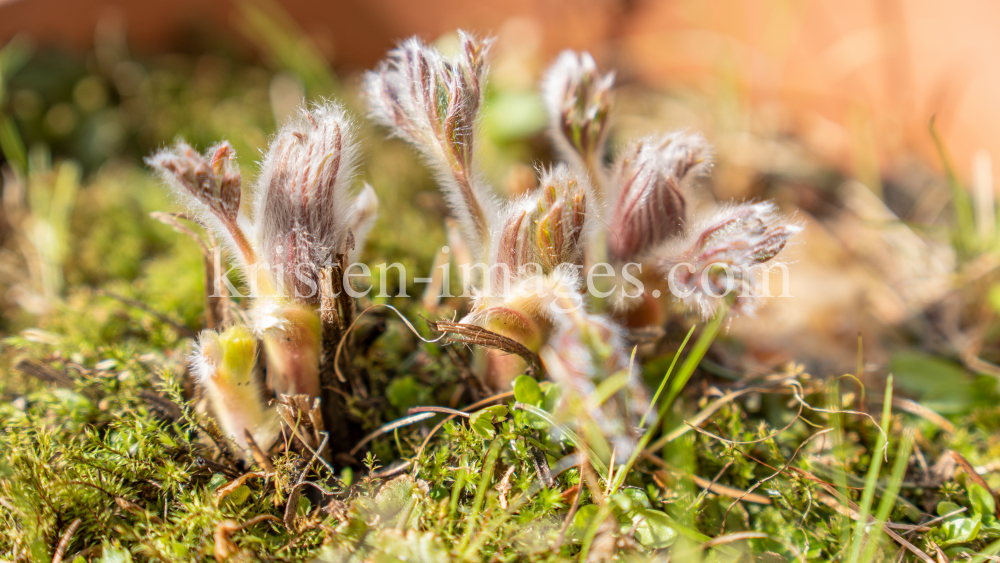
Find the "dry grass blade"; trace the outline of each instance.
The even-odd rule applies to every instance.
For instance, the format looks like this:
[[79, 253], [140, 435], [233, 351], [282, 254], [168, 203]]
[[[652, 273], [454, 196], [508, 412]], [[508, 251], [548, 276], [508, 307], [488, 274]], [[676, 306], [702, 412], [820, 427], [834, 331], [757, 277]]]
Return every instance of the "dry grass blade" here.
[[673, 489], [664, 479], [666, 473], [669, 472], [689, 478], [699, 487], [717, 495], [740, 500], [740, 502], [749, 502], [757, 504], [768, 505], [772, 504], [771, 500], [764, 496], [719, 484], [699, 476], [678, 470], [670, 466], [663, 460], [657, 456], [648, 453], [643, 456], [663, 470], [654, 474], [654, 481], [657, 485], [666, 490]]
[[14, 369], [39, 380], [56, 386], [68, 388], [73, 388], [75, 383], [72, 377], [41, 362], [33, 359], [21, 359], [14, 367]]
[[266, 472], [272, 473], [276, 470], [270, 459], [262, 450], [259, 445], [248, 430], [244, 429], [244, 436], [255, 462]]
[[[813, 440], [834, 430], [832, 428], [820, 431], [812, 435], [805, 440], [798, 446], [789, 459], [782, 467], [767, 477], [756, 483], [746, 491], [748, 495], [765, 483], [775, 478], [788, 469], [795, 460], [802, 449]], [[741, 499], [736, 499], [727, 509], [723, 521], [727, 521], [729, 514], [732, 509]]]
[[[841, 513], [855, 520], [861, 519], [857, 505], [849, 499], [841, 498], [840, 494], [835, 487], [798, 468], [791, 468], [801, 475], [820, 484], [829, 494], [819, 496], [820, 501]], [[882, 528], [885, 533], [900, 545], [926, 563], [936, 563], [931, 557], [897, 533], [888, 524], [883, 524]], [[875, 518], [869, 514], [868, 519], [869, 524], [877, 523]]]
[[264, 477], [267, 475], [262, 472], [249, 472], [241, 476], [218, 488], [213, 497], [213, 503], [217, 508], [221, 501], [240, 487], [249, 479], [253, 477]]
[[518, 355], [523, 358], [528, 365], [530, 370], [535, 374], [541, 373], [541, 362], [537, 355], [521, 344], [511, 339], [475, 325], [465, 324], [442, 320], [435, 323], [436, 330], [455, 336], [449, 336], [449, 341], [476, 345], [495, 350]]
[[[948, 433], [954, 435], [956, 431], [955, 425], [936, 412], [916, 402], [909, 399], [894, 396], [892, 399], [892, 405], [902, 410], [921, 417], [929, 421]], [[877, 394], [874, 398], [878, 398]]]
[[61, 563], [72, 537], [82, 524], [82, 519], [77, 518], [68, 527], [62, 537], [58, 545], [55, 553], [52, 559], [52, 563]]
[[[428, 434], [424, 439], [417, 451], [414, 457], [416, 460], [420, 459], [423, 452], [433, 436], [449, 421], [456, 417], [456, 414], [451, 414], [436, 425]], [[466, 407], [465, 411], [469, 412], [489, 404], [509, 398], [514, 396], [514, 392], [510, 391], [489, 397]]]
[[350, 450], [349, 455], [354, 456], [367, 444], [377, 437], [413, 423], [419, 422], [436, 416], [437, 412], [423, 412], [405, 417], [389, 423], [370, 433], [363, 438]]

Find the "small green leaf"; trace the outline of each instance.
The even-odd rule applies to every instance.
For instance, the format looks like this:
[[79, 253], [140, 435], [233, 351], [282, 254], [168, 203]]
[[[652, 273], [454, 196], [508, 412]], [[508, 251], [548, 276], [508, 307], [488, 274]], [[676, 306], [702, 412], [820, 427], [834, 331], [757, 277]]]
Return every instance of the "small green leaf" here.
[[972, 507], [974, 513], [983, 517], [994, 514], [995, 508], [995, 500], [992, 494], [982, 486], [977, 483], [971, 483], [968, 488], [968, 494]]
[[636, 509], [633, 518], [636, 540], [644, 546], [654, 549], [658, 549], [668, 547], [673, 544], [678, 534], [671, 525], [671, 521], [668, 515], [661, 511], [645, 509]]
[[627, 513], [631, 512], [633, 508], [633, 502], [631, 498], [627, 495], [619, 493], [613, 496], [612, 499], [622, 512]]
[[226, 497], [226, 500], [230, 502], [234, 505], [238, 506], [244, 503], [250, 495], [251, 491], [249, 487], [245, 485], [241, 485]]
[[936, 510], [938, 516], [943, 516], [950, 513], [960, 509], [961, 507], [954, 503], [946, 501], [942, 501], [937, 505]]
[[938, 544], [943, 547], [971, 542], [978, 536], [981, 526], [981, 518], [978, 514], [970, 518], [959, 518], [946, 523], [940, 528], [945, 539]]
[[628, 496], [632, 501], [633, 505], [640, 508], [650, 509], [651, 505], [647, 493], [641, 489], [634, 487], [622, 487], [620, 494]]
[[530, 376], [526, 375], [521, 375], [515, 379], [513, 386], [515, 399], [520, 403], [536, 405], [542, 400], [542, 391], [536, 380]]
[[589, 504], [580, 507], [574, 517], [572, 525], [568, 531], [568, 537], [574, 541], [580, 541], [586, 533], [587, 530], [598, 513], [599, 509], [597, 505]]
[[506, 406], [498, 405], [483, 409], [471, 415], [469, 420], [470, 428], [478, 435], [486, 439], [492, 439], [495, 434], [495, 429], [493, 425], [495, 419], [499, 420], [507, 416], [508, 411]]

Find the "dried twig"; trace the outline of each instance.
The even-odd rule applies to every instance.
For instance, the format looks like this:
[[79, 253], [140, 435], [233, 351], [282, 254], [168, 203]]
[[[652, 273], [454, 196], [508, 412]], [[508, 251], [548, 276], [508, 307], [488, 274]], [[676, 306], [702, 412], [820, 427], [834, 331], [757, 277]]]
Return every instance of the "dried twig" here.
[[64, 533], [58, 545], [52, 560], [52, 563], [61, 563], [72, 537], [82, 524], [82, 520], [77, 517], [69, 526]]
[[440, 320], [435, 323], [436, 330], [449, 334], [448, 341], [477, 345], [483, 347], [517, 355], [523, 358], [533, 374], [541, 374], [541, 361], [537, 355], [523, 345], [511, 339], [478, 326]]
[[75, 385], [74, 379], [68, 375], [34, 359], [27, 358], [19, 361], [14, 367], [14, 369], [47, 383], [58, 386], [72, 389]]
[[684, 476], [689, 478], [699, 487], [718, 495], [740, 500], [740, 502], [748, 502], [756, 504], [769, 505], [773, 502], [767, 497], [754, 493], [749, 493], [742, 490], [712, 482], [700, 476], [680, 471], [670, 466], [658, 456], [644, 452], [643, 456], [664, 470], [653, 475], [654, 481], [661, 487], [665, 489], [671, 489], [659, 474], [661, 473], [665, 474], [667, 470]]
[[274, 466], [270, 459], [262, 450], [253, 437], [250, 431], [244, 428], [244, 436], [255, 462], [265, 471], [272, 474], [275, 470]]
[[[962, 455], [952, 449], [949, 453], [959, 466], [969, 477], [972, 481], [982, 487], [996, 500], [996, 494], [974, 468]], [[1000, 515], [1000, 507], [995, 507], [995, 514]]]

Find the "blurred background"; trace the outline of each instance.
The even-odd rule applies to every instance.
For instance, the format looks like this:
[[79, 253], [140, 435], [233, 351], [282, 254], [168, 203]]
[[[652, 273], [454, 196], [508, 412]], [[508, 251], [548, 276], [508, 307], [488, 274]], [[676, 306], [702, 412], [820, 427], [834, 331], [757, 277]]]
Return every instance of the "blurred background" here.
[[[0, 0], [0, 143], [6, 167], [0, 228], [0, 279], [4, 285], [1, 331], [21, 329], [75, 299], [92, 303], [97, 288], [107, 288], [173, 313], [187, 326], [199, 326], [198, 279], [164, 282], [164, 272], [201, 271], [194, 246], [144, 214], [172, 205], [141, 165], [141, 158], [181, 134], [201, 148], [225, 136], [233, 143], [248, 174], [275, 125], [304, 99], [341, 98], [359, 114], [358, 77], [400, 39], [413, 35], [447, 46], [456, 27], [497, 36], [481, 156], [486, 174], [499, 189], [509, 189], [532, 163], [550, 161], [537, 85], [544, 69], [562, 49], [590, 50], [602, 68], [618, 73], [619, 97], [614, 145], [653, 131], [683, 128], [702, 131], [717, 149], [717, 168], [705, 188], [716, 200], [772, 198], [808, 226], [799, 243], [789, 250], [791, 298], [773, 298], [757, 318], [735, 321], [719, 366], [763, 371], [792, 360], [827, 374], [852, 368], [858, 363], [858, 336], [864, 337], [864, 358], [875, 368], [914, 372], [915, 387], [941, 385], [930, 365], [960, 373], [999, 375], [996, 341], [1000, 303], [996, 190], [992, 160], [1000, 155], [1000, 5], [986, 0], [678, 0], [330, 1], [280, 0], [178, 0], [158, 3], [91, 0]], [[385, 132], [368, 127], [365, 174], [382, 197], [383, 207], [370, 255], [398, 259], [427, 271], [446, 236], [440, 225], [444, 207], [427, 174], [400, 143], [379, 143]], [[135, 329], [118, 312], [86, 310], [96, 338], [108, 339]], [[975, 394], [971, 384], [959, 390], [934, 388], [938, 394]], [[414, 242], [411, 232], [429, 233], [426, 241]]]

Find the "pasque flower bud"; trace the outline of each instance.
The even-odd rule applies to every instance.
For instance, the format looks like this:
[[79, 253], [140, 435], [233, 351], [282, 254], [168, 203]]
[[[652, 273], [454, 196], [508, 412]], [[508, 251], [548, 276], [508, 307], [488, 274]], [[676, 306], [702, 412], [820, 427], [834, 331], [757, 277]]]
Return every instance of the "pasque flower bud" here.
[[659, 271], [666, 276], [673, 295], [677, 296], [687, 308], [698, 312], [706, 319], [711, 318], [728, 300], [731, 312], [751, 314], [761, 301], [756, 286], [761, 273], [753, 271], [754, 267], [771, 261], [802, 228], [779, 216], [773, 203], [765, 202], [724, 208], [686, 231], [686, 235], [660, 250], [658, 262]]
[[[254, 293], [249, 310], [253, 335], [263, 341], [270, 385], [276, 394], [305, 394], [319, 397], [320, 322], [316, 308], [320, 298], [320, 272], [361, 246], [375, 218], [379, 203], [370, 185], [353, 197], [350, 192], [356, 158], [355, 126], [339, 105], [328, 103], [303, 112], [280, 129], [268, 149], [256, 184], [253, 222], [240, 212], [241, 182], [231, 146], [226, 142], [211, 148], [203, 157], [183, 142], [147, 160], [189, 205], [232, 242], [236, 254]], [[251, 360], [256, 354], [256, 344], [244, 346], [242, 327], [220, 335], [204, 333], [196, 367], [204, 375], [199, 380], [213, 398], [221, 425], [234, 428], [242, 423], [237, 405], [248, 404], [246, 416], [258, 418], [258, 410], [245, 394], [236, 396], [226, 382], [233, 378], [211, 376], [224, 357], [234, 361], [240, 353]], [[243, 434], [236, 432], [238, 443]]]
[[489, 231], [496, 219], [495, 205], [486, 188], [475, 177], [473, 167], [474, 133], [483, 95], [487, 70], [485, 59], [493, 40], [480, 40], [460, 31], [460, 51], [456, 58], [446, 58], [437, 50], [413, 38], [401, 43], [374, 71], [367, 73], [364, 79], [364, 90], [372, 117], [418, 149], [435, 171], [444, 190], [449, 204], [473, 245], [478, 248], [488, 248]]
[[707, 145], [701, 136], [677, 132], [657, 137], [648, 137], [632, 143], [616, 159], [611, 183], [609, 229], [607, 240], [610, 255], [615, 261], [626, 262], [640, 258], [665, 240], [682, 232], [688, 216], [688, 205], [684, 187], [689, 179], [707, 171], [710, 165], [710, 157]]
[[548, 274], [561, 264], [582, 264], [584, 251], [583, 242], [588, 226], [587, 199], [587, 187], [585, 181], [565, 166], [561, 165], [542, 173], [540, 187], [509, 206], [502, 228], [496, 239], [491, 265], [506, 268], [516, 280], [522, 270], [529, 267], [535, 268], [534, 273]]
[[580, 53], [564, 51], [546, 73], [542, 88], [550, 119], [550, 134], [556, 147], [563, 159], [596, 175], [601, 175], [606, 140], [610, 126], [610, 113], [613, 101], [612, 92], [614, 73], [600, 74], [590, 53]]
[[[356, 153], [355, 126], [338, 105], [328, 104], [314, 109], [285, 124], [273, 140], [264, 159], [257, 187], [254, 215], [254, 227], [262, 258], [275, 271], [280, 273], [283, 292], [310, 303], [319, 303], [319, 271], [336, 263], [338, 254], [347, 254], [348, 230], [357, 217], [354, 201], [349, 192], [355, 169]], [[372, 191], [365, 190], [362, 197], [363, 206], [378, 206]], [[366, 218], [374, 214], [372, 209], [361, 209]]]
[[243, 325], [236, 325], [220, 333], [210, 330], [203, 331], [199, 337], [198, 345], [192, 357], [192, 370], [209, 399], [212, 411], [223, 433], [245, 451], [248, 446], [243, 430], [249, 431], [255, 441], [263, 447], [270, 445], [276, 436], [278, 425], [276, 413], [264, 402], [255, 370], [257, 354], [257, 338]]
[[226, 240], [245, 264], [253, 261], [253, 252], [251, 244], [240, 225], [241, 177], [235, 162], [235, 151], [227, 141], [209, 148], [203, 156], [184, 142], [177, 142], [174, 146], [160, 151], [145, 160], [151, 166], [187, 205], [193, 208], [204, 221]]

